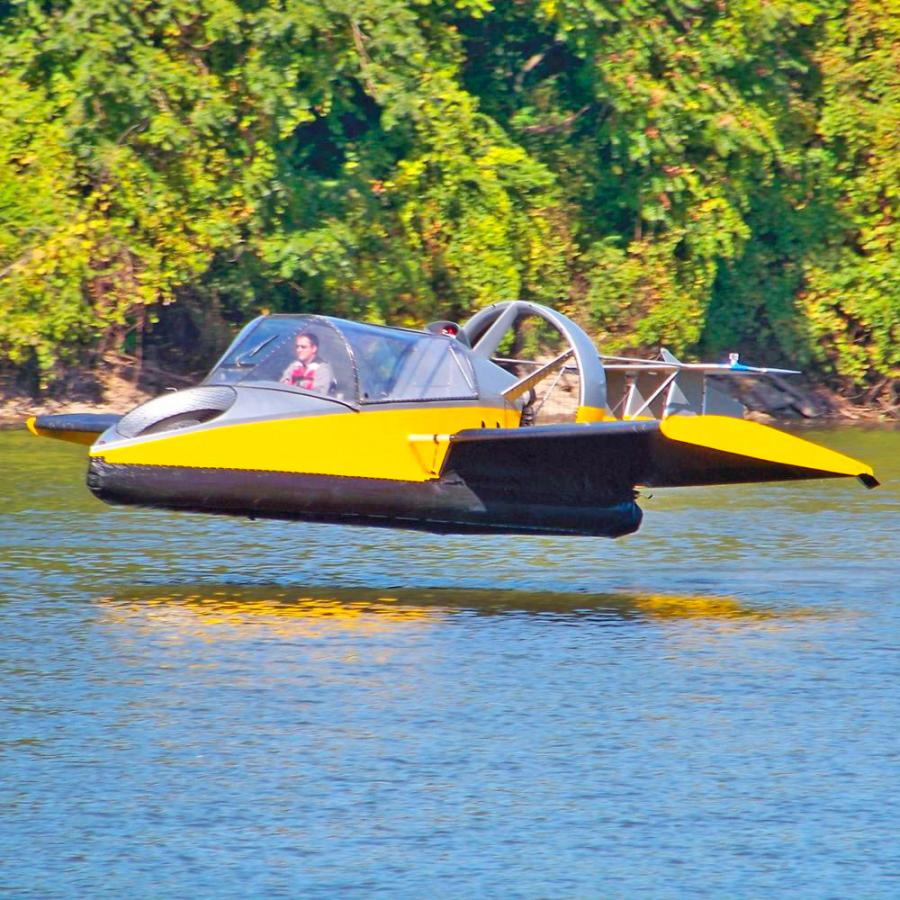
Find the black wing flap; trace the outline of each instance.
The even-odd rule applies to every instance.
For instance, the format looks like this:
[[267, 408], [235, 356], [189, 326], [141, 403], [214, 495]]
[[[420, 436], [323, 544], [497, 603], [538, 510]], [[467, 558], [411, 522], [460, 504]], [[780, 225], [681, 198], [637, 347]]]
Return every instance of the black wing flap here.
[[625, 500], [632, 498], [634, 485], [640, 483], [650, 464], [653, 443], [659, 432], [659, 423], [655, 421], [614, 422], [537, 426], [514, 429], [477, 429], [460, 432], [452, 436], [441, 474], [445, 477], [457, 476], [482, 497], [516, 497], [522, 502], [567, 504], [588, 506]]

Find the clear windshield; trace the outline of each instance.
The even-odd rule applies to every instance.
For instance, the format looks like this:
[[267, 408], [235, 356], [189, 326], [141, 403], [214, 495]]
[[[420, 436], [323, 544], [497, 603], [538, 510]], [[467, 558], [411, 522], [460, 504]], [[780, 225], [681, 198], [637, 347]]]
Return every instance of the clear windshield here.
[[354, 365], [347, 343], [331, 320], [316, 316], [273, 316], [259, 319], [239, 336], [207, 378], [206, 383], [270, 382], [310, 393], [356, 402], [358, 393]]
[[423, 333], [355, 323], [319, 316], [273, 316], [258, 319], [241, 334], [206, 379], [206, 383], [267, 382], [352, 402], [371, 403], [423, 400], [474, 399], [477, 393], [472, 367], [463, 347], [451, 338]]

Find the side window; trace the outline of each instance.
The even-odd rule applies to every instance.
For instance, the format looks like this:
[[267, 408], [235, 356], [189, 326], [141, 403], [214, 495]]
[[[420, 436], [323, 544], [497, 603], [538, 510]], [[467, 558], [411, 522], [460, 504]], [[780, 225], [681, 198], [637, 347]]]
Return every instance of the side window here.
[[452, 339], [413, 332], [370, 326], [352, 326], [342, 323], [342, 330], [352, 347], [358, 371], [361, 402], [368, 403], [450, 399], [471, 399], [477, 396], [476, 384], [471, 363], [457, 343]]
[[408, 351], [410, 343], [403, 334], [393, 335], [388, 332], [372, 329], [352, 336], [351, 341], [358, 369], [360, 386], [360, 397], [362, 402], [383, 402], [392, 398], [394, 387], [405, 356]]
[[477, 394], [472, 369], [467, 358], [458, 352], [452, 340], [440, 338], [420, 340], [408, 350], [392, 390], [392, 399], [398, 400], [463, 399], [474, 398]]

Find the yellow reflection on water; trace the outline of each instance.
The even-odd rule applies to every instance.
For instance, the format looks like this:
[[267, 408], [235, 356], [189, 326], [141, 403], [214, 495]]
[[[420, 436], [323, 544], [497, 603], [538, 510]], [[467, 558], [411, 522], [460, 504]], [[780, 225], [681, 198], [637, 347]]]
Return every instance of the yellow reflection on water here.
[[186, 636], [211, 640], [246, 638], [252, 630], [286, 638], [316, 638], [342, 631], [371, 633], [411, 626], [420, 627], [441, 616], [444, 610], [409, 606], [390, 596], [369, 596], [349, 600], [326, 596], [296, 596], [287, 592], [273, 591], [261, 596], [244, 592], [216, 590], [210, 592], [153, 594], [144, 592], [126, 597], [105, 597], [98, 601], [105, 611], [109, 621], [132, 622], [138, 617], [145, 625], [172, 629]]
[[284, 638], [321, 638], [342, 633], [372, 634], [389, 631], [429, 628], [461, 612], [484, 616], [508, 614], [542, 615], [569, 620], [665, 621], [670, 620], [776, 621], [820, 616], [822, 612], [809, 609], [779, 609], [746, 603], [733, 596], [645, 593], [600, 594], [471, 589], [407, 589], [385, 593], [363, 589], [287, 589], [275, 587], [212, 587], [201, 590], [165, 589], [139, 589], [123, 595], [98, 600], [110, 622], [168, 629], [176, 635], [214, 641], [246, 638], [256, 631]]
[[716, 619], [738, 619], [749, 618], [759, 620], [765, 620], [804, 617], [812, 615], [813, 611], [808, 609], [785, 611], [747, 605], [734, 597], [726, 596], [701, 596], [666, 594], [651, 594], [649, 595], [637, 595], [634, 599], [635, 607], [646, 615], [654, 618], [669, 619], [709, 618]]

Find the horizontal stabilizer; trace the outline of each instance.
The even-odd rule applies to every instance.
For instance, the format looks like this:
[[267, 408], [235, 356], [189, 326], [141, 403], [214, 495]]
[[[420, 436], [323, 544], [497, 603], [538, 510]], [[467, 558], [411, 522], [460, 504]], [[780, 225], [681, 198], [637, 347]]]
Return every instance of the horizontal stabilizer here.
[[793, 370], [749, 366], [738, 362], [738, 354], [731, 354], [729, 364], [683, 363], [663, 348], [660, 360], [651, 361], [622, 357], [602, 357], [607, 383], [607, 404], [612, 413], [623, 419], [651, 418], [662, 419], [675, 415], [697, 415], [743, 417], [745, 409], [729, 384], [737, 376], [741, 379], [800, 374]]
[[670, 372], [674, 371], [695, 372], [719, 376], [740, 375], [749, 376], [774, 376], [803, 374], [798, 370], [753, 366], [740, 363], [736, 354], [732, 354], [732, 360], [727, 363], [684, 363], [668, 351], [662, 348], [659, 360], [651, 360], [629, 357], [600, 355], [605, 370], [633, 373], [650, 372]]
[[102, 433], [117, 423], [121, 418], [120, 414], [76, 413], [67, 414], [43, 415], [29, 418], [26, 423], [29, 431], [38, 436], [47, 437], [85, 445], [92, 445]]

